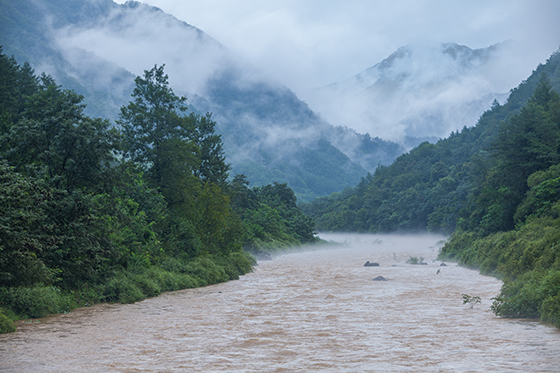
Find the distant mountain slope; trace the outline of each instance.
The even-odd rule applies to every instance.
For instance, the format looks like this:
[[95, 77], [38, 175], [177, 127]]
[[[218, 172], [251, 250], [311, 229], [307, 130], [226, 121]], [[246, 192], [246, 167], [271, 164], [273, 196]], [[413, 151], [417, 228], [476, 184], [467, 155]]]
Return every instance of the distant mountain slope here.
[[235, 56], [204, 32], [156, 8], [135, 2], [119, 5], [110, 0], [23, 0], [12, 2], [1, 0], [0, 5], [1, 22], [0, 41], [6, 54], [13, 54], [20, 62], [27, 61], [39, 72], [46, 71], [66, 88], [70, 88], [85, 96], [88, 115], [115, 119], [121, 106], [129, 100], [134, 77], [157, 64], [164, 64], [175, 92], [188, 96], [188, 106], [196, 112], [211, 111], [218, 123], [217, 132], [223, 135], [226, 154], [233, 167], [233, 173], [244, 173], [253, 184], [287, 182], [301, 198], [307, 200], [355, 185], [367, 170], [373, 170], [379, 164], [388, 164], [404, 150], [398, 146], [383, 140], [357, 134], [346, 128], [335, 128], [320, 118], [287, 88], [270, 80]]
[[[373, 176], [369, 175], [353, 188], [318, 199], [303, 207], [304, 212], [315, 218], [318, 230], [332, 231], [383, 232], [429, 231], [450, 234], [458, 228], [473, 229], [482, 221], [489, 226], [500, 223], [500, 219], [492, 215], [509, 214], [507, 223], [513, 226], [513, 213], [515, 208], [507, 210], [497, 203], [492, 207], [484, 206], [485, 201], [499, 200], [502, 205], [518, 202], [522, 195], [517, 195], [518, 201], [504, 192], [512, 188], [506, 183], [489, 186], [483, 182], [487, 180], [512, 178], [515, 172], [511, 170], [523, 169], [523, 165], [517, 163], [516, 154], [521, 154], [534, 163], [542, 162], [548, 157], [557, 159], [559, 128], [558, 115], [548, 122], [544, 120], [530, 122], [522, 135], [503, 130], [528, 102], [538, 86], [540, 79], [546, 75], [553, 90], [560, 93], [560, 52], [555, 52], [544, 65], [539, 65], [529, 78], [512, 90], [504, 105], [495, 104], [483, 114], [475, 126], [457, 131], [434, 144], [424, 143], [397, 158], [391, 165], [378, 168]], [[501, 136], [516, 145], [508, 148], [511, 168], [507, 171], [494, 167], [498, 163], [504, 163], [504, 159], [497, 159], [493, 151], [497, 150], [495, 142], [502, 130]], [[553, 144], [548, 148], [539, 141], [548, 138]], [[527, 189], [527, 181], [523, 179], [518, 184]], [[519, 146], [525, 142], [530, 145]]]
[[503, 103], [511, 86], [505, 86], [498, 81], [501, 75], [499, 69], [503, 64], [504, 56], [511, 55], [515, 51], [516, 43], [507, 42], [480, 49], [473, 49], [453, 43], [448, 43], [433, 45], [412, 45], [401, 47], [387, 58], [374, 66], [345, 81], [337, 82], [317, 90], [306, 98], [312, 109], [318, 111], [331, 123], [338, 125], [350, 123], [364, 132], [374, 133], [384, 139], [398, 142], [404, 145], [418, 143], [423, 140], [433, 141], [448, 136], [452, 131], [473, 125], [481, 114], [489, 108], [494, 98]]
[[87, 111], [89, 115], [114, 119], [119, 107], [127, 102], [134, 84], [134, 75], [121, 66], [116, 65], [82, 49], [74, 49], [73, 61], [68, 59], [68, 50], [61, 48], [56, 41], [56, 30], [77, 23], [91, 24], [118, 8], [117, 4], [110, 0], [86, 1], [74, 1], [58, 0], [40, 1], [20, 0], [16, 1], [0, 0], [0, 42], [6, 55], [13, 55], [21, 63], [28, 61], [38, 73], [45, 72], [54, 76], [58, 83], [85, 96], [85, 102], [88, 106]]

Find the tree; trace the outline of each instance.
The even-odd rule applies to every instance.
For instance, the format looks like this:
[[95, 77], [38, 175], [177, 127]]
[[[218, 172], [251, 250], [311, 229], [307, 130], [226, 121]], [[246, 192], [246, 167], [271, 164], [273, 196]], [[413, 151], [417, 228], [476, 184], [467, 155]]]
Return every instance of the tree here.
[[166, 194], [165, 190], [170, 190], [170, 183], [177, 183], [177, 179], [188, 179], [189, 174], [205, 182], [212, 182], [224, 188], [231, 166], [226, 163], [221, 137], [215, 133], [215, 123], [209, 113], [203, 116], [191, 113], [187, 116], [186, 98], [177, 96], [169, 86], [168, 77], [164, 72], [164, 65], [156, 67], [144, 72], [144, 78], [137, 77], [135, 81], [136, 85], [132, 95], [134, 99], [128, 106], [121, 108], [119, 123], [124, 130], [123, 153], [125, 157], [141, 164], [155, 184]]
[[518, 205], [520, 205], [529, 187], [527, 183], [529, 176], [540, 170], [546, 170], [551, 166], [560, 162], [560, 110], [560, 97], [554, 92], [546, 75], [542, 74], [533, 94], [526, 105], [521, 109], [519, 113], [501, 126], [492, 147], [493, 167], [484, 184], [484, 188], [478, 199], [480, 205], [486, 206], [487, 211], [480, 223], [486, 234], [501, 230], [503, 231], [513, 229], [514, 225], [514, 216]]
[[12, 125], [19, 120], [25, 104], [27, 97], [38, 91], [39, 81], [30, 65], [26, 62], [23, 66], [19, 66], [13, 56], [10, 58], [2, 53], [2, 48], [0, 45], [0, 136], [8, 132]]
[[42, 253], [56, 247], [58, 240], [50, 235], [52, 228], [45, 211], [47, 200], [50, 196], [52, 191], [39, 179], [28, 177], [17, 172], [4, 161], [0, 161], [0, 219], [0, 286], [11, 286], [32, 285], [36, 283], [52, 283], [54, 278], [52, 271], [47, 267], [42, 257]]
[[210, 112], [204, 116], [200, 116], [193, 113], [190, 118], [195, 124], [194, 128], [195, 134], [195, 143], [200, 147], [200, 165], [194, 174], [203, 181], [215, 183], [223, 188], [226, 184], [229, 170], [231, 170], [231, 165], [225, 162], [226, 158], [224, 153], [221, 136], [215, 133], [215, 123], [211, 118]]
[[135, 86], [132, 96], [134, 100], [121, 110], [117, 123], [122, 126], [124, 137], [122, 149], [124, 157], [140, 164], [158, 187], [162, 187], [166, 178], [172, 173], [176, 175], [183, 174], [192, 174], [198, 166], [197, 149], [191, 139], [194, 133], [193, 123], [185, 113], [187, 109], [185, 105], [186, 98], [177, 96], [169, 86], [168, 77], [164, 72], [164, 64], [158, 68], [156, 64], [151, 70], [144, 71], [144, 78], [136, 77]]
[[109, 122], [98, 118], [92, 119], [83, 114], [84, 104], [82, 104], [83, 97], [69, 90], [62, 90], [49, 76], [43, 76], [41, 80], [42, 84], [38, 92], [28, 97], [20, 120], [12, 126], [8, 134], [3, 137], [5, 156], [18, 171], [23, 171], [31, 165], [39, 167], [46, 167], [49, 179], [55, 187], [70, 190], [83, 187], [92, 188], [99, 184], [105, 170], [113, 160], [115, 132], [109, 129]]

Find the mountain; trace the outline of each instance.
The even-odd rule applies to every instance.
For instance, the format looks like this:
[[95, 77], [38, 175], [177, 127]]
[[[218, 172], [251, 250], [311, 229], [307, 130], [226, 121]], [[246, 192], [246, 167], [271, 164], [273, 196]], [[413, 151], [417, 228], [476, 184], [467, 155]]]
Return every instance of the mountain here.
[[[490, 229], [506, 231], [515, 227], [514, 214], [529, 186], [528, 175], [537, 170], [543, 170], [560, 160], [560, 118], [559, 111], [560, 105], [542, 105], [546, 109], [525, 108], [529, 103], [543, 99], [538, 96], [540, 80], [544, 78], [550, 81], [551, 91], [560, 92], [560, 52], [555, 52], [544, 65], [539, 65], [528, 78], [513, 89], [503, 105], [496, 103], [480, 117], [476, 125], [455, 132], [434, 144], [426, 142], [397, 158], [391, 165], [378, 168], [374, 174], [362, 179], [357, 186], [303, 205], [304, 212], [315, 218], [317, 229], [325, 231], [387, 232], [404, 231], [426, 231], [450, 234], [457, 229]], [[551, 189], [541, 193], [540, 197], [548, 202], [551, 197], [556, 202], [560, 193], [560, 189]]]
[[222, 135], [227, 158], [233, 167], [232, 174], [243, 172], [255, 186], [274, 182], [287, 182], [301, 200], [309, 200], [355, 185], [366, 172], [374, 170], [380, 164], [388, 164], [404, 150], [398, 145], [381, 139], [360, 134], [346, 127], [334, 127], [316, 114], [289, 89], [268, 78], [202, 31], [154, 7], [132, 1], [119, 5], [110, 0], [23, 0], [16, 2], [0, 0], [0, 42], [6, 55], [14, 55], [20, 64], [27, 61], [39, 72], [51, 74], [62, 87], [73, 89], [84, 96], [88, 115], [116, 119], [121, 106], [129, 101], [135, 77], [154, 66], [164, 64], [171, 85], [177, 93], [188, 97], [188, 107], [197, 113], [213, 112], [217, 132]]
[[482, 113], [490, 107], [494, 99], [503, 103], [511, 86], [501, 80], [507, 58], [518, 52], [516, 43], [510, 41], [479, 49], [474, 49], [453, 43], [408, 45], [400, 48], [382, 61], [349, 79], [317, 89], [305, 98], [312, 109], [320, 113], [326, 120], [335, 125], [351, 123], [362, 132], [374, 133], [384, 139], [397, 142], [409, 149], [425, 140], [434, 142], [465, 126], [472, 126]]
[[490, 308], [499, 317], [540, 319], [560, 327], [560, 252], [558, 248], [560, 238], [560, 96], [560, 49], [544, 63], [538, 66], [529, 77], [514, 88], [504, 104], [495, 103], [481, 117], [475, 126], [457, 131], [435, 144], [425, 143], [402, 155], [391, 166], [378, 168], [374, 175], [368, 175], [355, 187], [302, 205], [302, 210], [316, 219], [318, 231], [402, 232], [421, 231], [439, 232], [451, 235], [438, 256], [439, 260], [456, 262], [460, 265], [479, 269], [482, 274], [496, 276], [505, 282]]

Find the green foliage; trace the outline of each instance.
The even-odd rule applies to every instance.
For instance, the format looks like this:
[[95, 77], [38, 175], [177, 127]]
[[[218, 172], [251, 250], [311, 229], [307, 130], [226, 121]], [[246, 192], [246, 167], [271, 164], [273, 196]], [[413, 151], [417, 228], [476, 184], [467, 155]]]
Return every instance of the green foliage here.
[[4, 155], [16, 169], [21, 170], [30, 165], [44, 167], [49, 178], [55, 186], [70, 190], [82, 187], [92, 188], [100, 183], [104, 168], [113, 160], [112, 153], [114, 132], [108, 129], [108, 121], [86, 117], [83, 113], [82, 97], [68, 90], [62, 90], [49, 78], [44, 78], [37, 92], [27, 97], [21, 119], [12, 126], [9, 132], [2, 138], [5, 150]]
[[474, 307], [474, 305], [481, 303], [481, 298], [478, 296], [471, 296], [467, 294], [462, 294], [463, 300], [463, 304], [469, 304], [471, 309], [472, 308]]
[[406, 261], [407, 264], [417, 265], [425, 263], [424, 262], [424, 258], [420, 256], [421, 257], [410, 256]]
[[41, 255], [44, 252], [55, 248], [58, 239], [48, 234], [53, 229], [45, 209], [52, 192], [42, 180], [17, 173], [4, 161], [0, 161], [0, 208], [2, 212], [0, 216], [0, 286], [28, 286], [38, 283], [53, 283], [54, 271], [47, 267]]
[[4, 310], [0, 307], [0, 334], [3, 333], [13, 332], [17, 329], [16, 328], [14, 321], [8, 316], [4, 314]]
[[16, 329], [15, 323], [9, 318], [3, 314], [0, 314], [0, 333], [3, 333], [14, 332]]
[[0, 292], [1, 306], [9, 308], [23, 318], [37, 318], [44, 317], [50, 314], [67, 312], [76, 306], [73, 299], [70, 295], [62, 294], [59, 288], [52, 286], [37, 285], [33, 287], [4, 287], [0, 288]]
[[[397, 158], [391, 166], [379, 166], [373, 175], [365, 176], [357, 186], [303, 205], [303, 211], [315, 219], [317, 229], [327, 231], [383, 232], [406, 231], [430, 231], [450, 234], [458, 228], [466, 230], [480, 230], [483, 235], [513, 229], [516, 222], [514, 216], [528, 189], [526, 181], [531, 174], [544, 170], [560, 161], [558, 147], [560, 143], [560, 106], [557, 92], [560, 88], [560, 53], [554, 53], [545, 65], [539, 66], [528, 80], [512, 91], [506, 104], [501, 105], [495, 102], [491, 109], [484, 113], [474, 127], [467, 127], [434, 144], [424, 143]], [[551, 183], [542, 186], [541, 199], [554, 192], [554, 187]]]
[[306, 216], [296, 204], [296, 198], [294, 192], [285, 184], [274, 183], [260, 187], [248, 188], [249, 183], [244, 175], [236, 175], [230, 187], [230, 192], [233, 210], [241, 217], [245, 229], [244, 246], [250, 250], [255, 249], [269, 251], [280, 249], [289, 246], [295, 246], [314, 242], [314, 221]]
[[121, 111], [122, 132], [108, 127], [108, 122], [85, 116], [81, 96], [57, 86], [51, 77], [36, 78], [27, 65], [22, 68], [0, 53], [0, 73], [11, 79], [0, 81], [7, 88], [0, 96], [0, 211], [0, 305], [9, 315], [0, 314], [0, 332], [13, 330], [12, 319], [27, 317], [36, 318], [103, 301], [129, 303], [158, 295], [162, 292], [209, 285], [235, 279], [251, 270], [255, 260], [242, 246], [251, 247], [253, 243], [278, 247], [313, 241], [313, 222], [301, 213], [292, 190], [282, 183], [249, 189], [247, 180], [238, 176], [231, 184], [227, 181], [229, 166], [225, 161], [220, 137], [214, 133], [215, 124], [209, 116], [185, 115], [184, 98], [177, 97], [169, 87], [162, 67], [155, 67], [138, 79], [133, 101]]

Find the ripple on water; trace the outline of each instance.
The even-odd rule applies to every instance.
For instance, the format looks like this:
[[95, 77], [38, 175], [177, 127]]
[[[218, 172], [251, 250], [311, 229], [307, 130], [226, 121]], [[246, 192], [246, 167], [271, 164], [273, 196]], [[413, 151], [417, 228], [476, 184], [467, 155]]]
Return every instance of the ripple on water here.
[[[169, 293], [131, 305], [99, 305], [44, 319], [38, 324], [22, 324], [16, 333], [0, 335], [0, 372], [132, 372], [136, 371], [203, 372], [290, 372], [294, 371], [371, 372], [408, 372], [412, 371], [457, 372], [560, 372], [560, 334], [557, 329], [535, 321], [498, 319], [489, 310], [492, 299], [499, 291], [501, 283], [497, 280], [451, 264], [442, 268], [436, 260], [438, 236], [412, 236], [332, 235], [347, 246], [286, 255], [264, 262], [239, 280], [212, 286]], [[471, 309], [462, 305], [462, 293], [481, 297], [482, 303]], [[428, 265], [415, 267], [404, 262], [411, 256], [424, 257]], [[366, 261], [379, 263], [380, 267], [362, 267]], [[371, 279], [381, 275], [389, 280], [377, 283]]]

